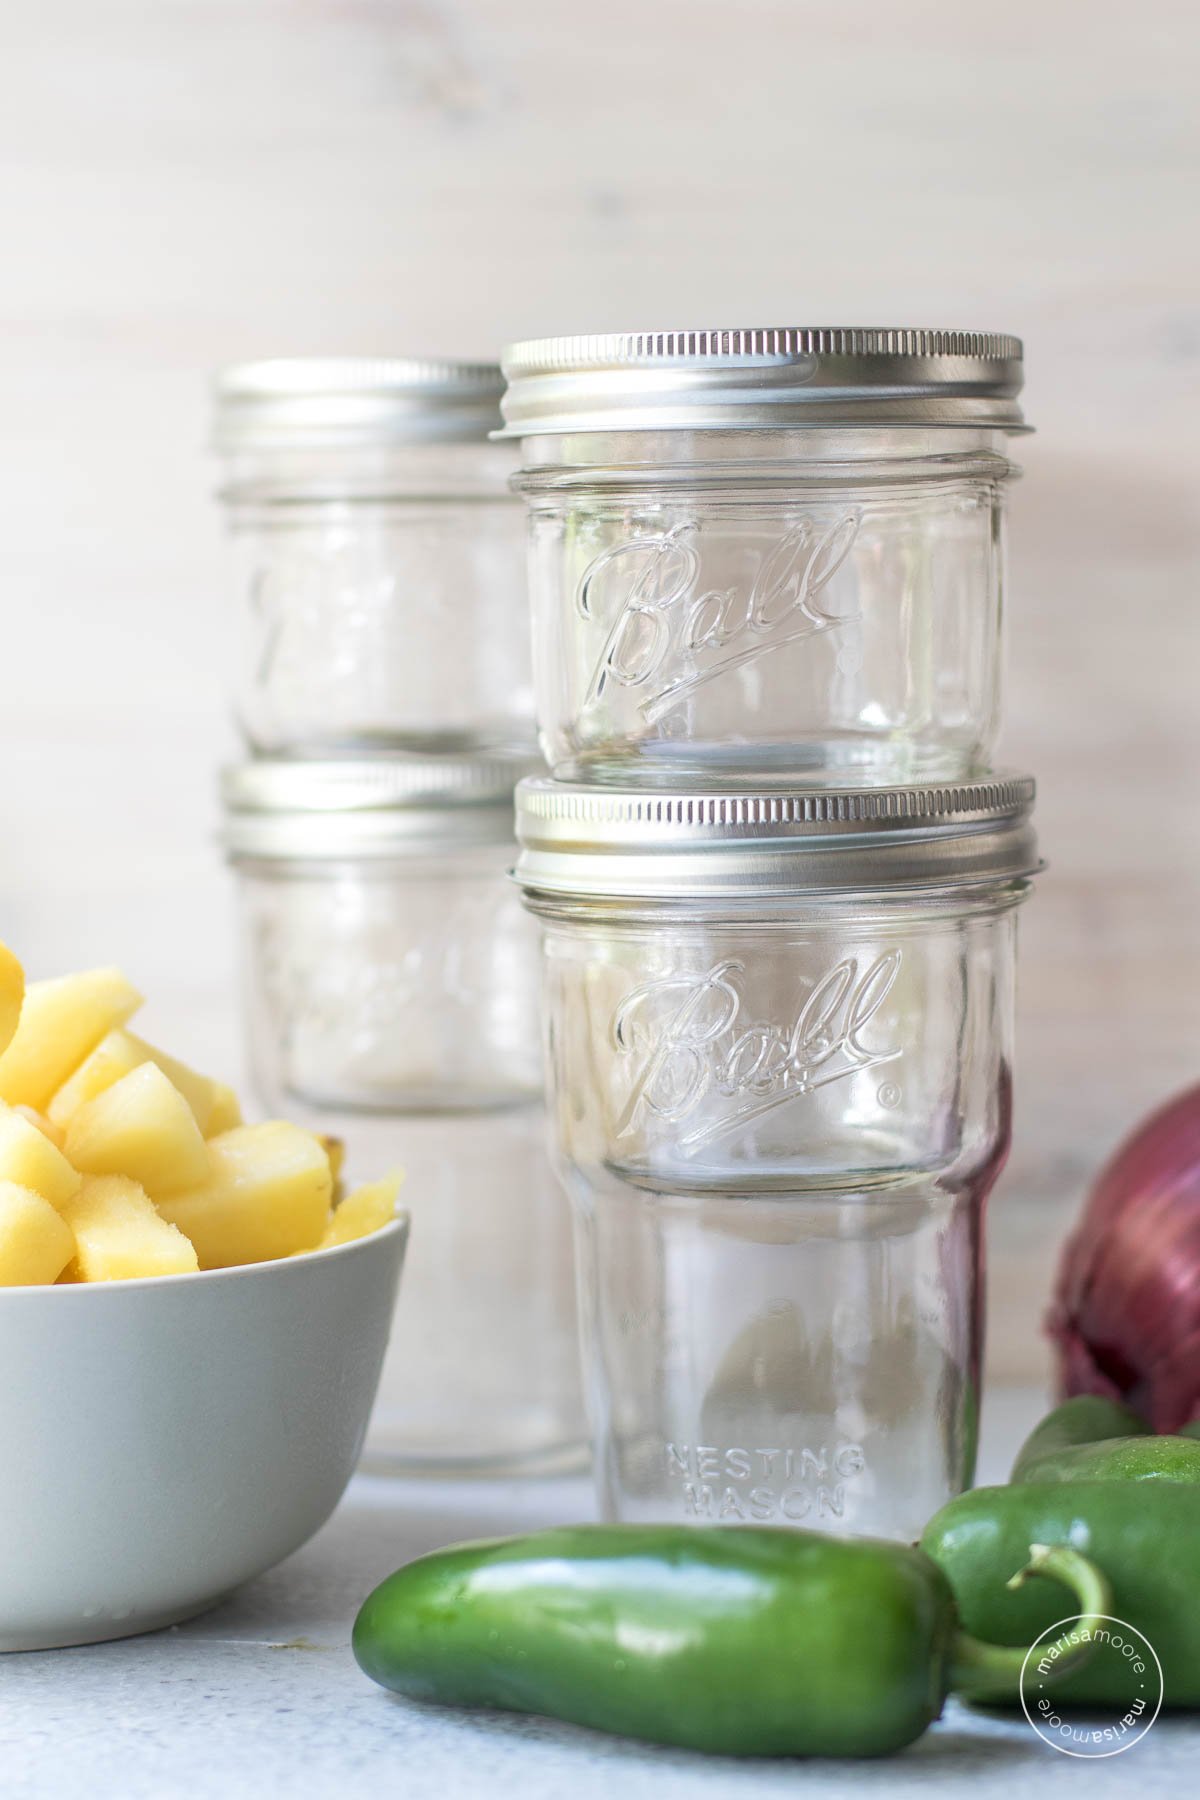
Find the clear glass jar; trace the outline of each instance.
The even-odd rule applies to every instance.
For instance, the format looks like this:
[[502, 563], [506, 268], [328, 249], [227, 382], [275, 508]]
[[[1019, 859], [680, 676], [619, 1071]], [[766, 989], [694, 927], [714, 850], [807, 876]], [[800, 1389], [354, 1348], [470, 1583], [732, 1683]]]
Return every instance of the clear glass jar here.
[[539, 1043], [537, 934], [505, 873], [512, 859], [511, 764], [417, 764], [412, 758], [361, 764], [258, 761], [229, 772], [225, 786], [227, 847], [238, 876], [245, 1009], [253, 1074], [265, 1107], [345, 1139], [348, 1185], [402, 1165], [412, 1234], [401, 1295], [364, 1457], [365, 1467], [393, 1472], [540, 1472], [577, 1463], [584, 1456], [570, 1218], [547, 1159]]
[[1015, 471], [1005, 454], [1008, 433], [1025, 428], [1014, 399], [1022, 378], [1018, 340], [949, 333], [819, 332], [793, 330], [560, 339], [518, 346], [506, 355], [506, 435], [523, 439], [519, 485], [528, 501], [535, 693], [543, 754], [559, 778], [640, 784], [684, 781], [899, 782], [957, 779], [986, 767], [998, 725], [1006, 483]]
[[598, 1495], [607, 1518], [790, 1523], [913, 1539], [936, 1508], [971, 1481], [983, 1335], [984, 1207], [1010, 1143], [1015, 908], [1036, 865], [1029, 782], [1014, 777], [954, 790], [812, 795], [634, 797], [616, 790], [526, 782], [519, 802], [520, 882], [543, 923], [549, 1094], [560, 1172], [573, 1201]]
[[499, 422], [500, 371], [491, 365], [303, 360], [240, 365], [224, 372], [217, 386], [217, 429], [242, 631], [236, 694], [237, 719], [250, 746], [258, 752], [308, 756], [390, 750], [445, 754], [530, 747], [534, 736], [521, 509], [508, 488], [516, 458], [510, 447], [486, 441]]

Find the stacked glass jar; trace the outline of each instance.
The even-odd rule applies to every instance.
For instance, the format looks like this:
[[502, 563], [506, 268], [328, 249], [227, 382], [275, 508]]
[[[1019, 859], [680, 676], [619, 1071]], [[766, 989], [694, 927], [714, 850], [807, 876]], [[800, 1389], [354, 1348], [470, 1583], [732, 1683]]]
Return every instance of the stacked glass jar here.
[[488, 435], [499, 423], [500, 369], [491, 365], [326, 360], [255, 363], [226, 370], [217, 383], [217, 431], [244, 632], [236, 708], [250, 759], [225, 773], [226, 846], [238, 877], [246, 1022], [252, 1070], [263, 1105], [345, 1139], [348, 1180], [367, 1179], [402, 1164], [413, 1239], [364, 1461], [368, 1467], [399, 1472], [535, 1471], [569, 1465], [584, 1453], [569, 1220], [546, 1156], [537, 1011], [537, 934], [510, 882], [513, 786], [535, 758], [520, 507], [508, 484], [516, 458]]
[[1011, 338], [962, 333], [783, 329], [564, 338], [519, 345], [506, 356], [505, 438], [519, 440], [530, 527], [535, 701], [550, 777], [526, 779], [518, 793], [519, 883], [543, 925], [547, 1067], [556, 1159], [575, 1212], [588, 1386], [601, 1508], [611, 1518], [797, 1523], [910, 1538], [973, 1471], [983, 1331], [984, 1206], [1009, 1144], [1015, 913], [1037, 868], [1030, 779], [989, 771], [998, 710], [1007, 437], [1020, 430], [1021, 345]]

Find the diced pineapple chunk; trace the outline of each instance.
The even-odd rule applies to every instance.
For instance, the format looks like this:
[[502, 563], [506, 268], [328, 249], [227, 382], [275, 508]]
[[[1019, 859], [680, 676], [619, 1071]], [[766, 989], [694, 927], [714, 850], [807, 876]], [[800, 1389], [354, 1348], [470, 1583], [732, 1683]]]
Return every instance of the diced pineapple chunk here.
[[138, 1183], [119, 1175], [86, 1177], [77, 1196], [66, 1205], [63, 1215], [74, 1232], [75, 1256], [67, 1277], [89, 1282], [108, 1281], [193, 1272], [199, 1267], [195, 1250], [180, 1231], [163, 1219]]
[[109, 1033], [79, 1065], [52, 1097], [47, 1106], [46, 1115], [52, 1123], [65, 1132], [72, 1119], [81, 1107], [108, 1090], [118, 1081], [148, 1060], [135, 1049], [136, 1040], [129, 1033], [119, 1030]]
[[141, 1003], [141, 997], [117, 968], [105, 968], [28, 985], [15, 1034], [0, 1058], [0, 1097], [13, 1105], [26, 1104], [43, 1112], [56, 1091], [108, 1032], [125, 1022]]
[[213, 1082], [214, 1096], [211, 1114], [207, 1125], [204, 1129], [206, 1138], [216, 1136], [242, 1125], [243, 1119], [241, 1108], [234, 1090], [224, 1083]]
[[125, 1030], [110, 1032], [53, 1096], [47, 1109], [49, 1119], [64, 1130], [78, 1110], [110, 1089], [121, 1078], [149, 1062], [157, 1066], [188, 1103], [202, 1136], [210, 1135], [212, 1120], [219, 1104], [224, 1113], [228, 1090]]
[[77, 1192], [81, 1184], [81, 1177], [51, 1139], [22, 1111], [0, 1102], [0, 1180], [33, 1190], [55, 1207], [60, 1207]]
[[195, 1244], [201, 1268], [215, 1268], [282, 1258], [317, 1245], [328, 1221], [333, 1180], [326, 1151], [317, 1136], [283, 1121], [263, 1124], [238, 1127], [209, 1140], [210, 1172], [206, 1182], [190, 1191], [174, 1194], [159, 1202], [160, 1214], [184, 1232]]
[[0, 943], [0, 1053], [5, 1050], [16, 1032], [22, 1007], [25, 990], [24, 972], [22, 966], [7, 946]]
[[53, 1284], [69, 1263], [75, 1253], [75, 1241], [70, 1227], [51, 1204], [41, 1194], [11, 1181], [3, 1180], [0, 1184], [0, 1286]]
[[219, 1095], [220, 1084], [196, 1072], [189, 1066], [131, 1035], [131, 1041], [144, 1060], [154, 1063], [167, 1077], [188, 1103], [202, 1136], [210, 1135], [212, 1117]]
[[48, 1119], [46, 1115], [31, 1107], [20, 1104], [12, 1110], [23, 1116], [41, 1132], [57, 1149], [62, 1150], [64, 1142], [64, 1133]]
[[208, 1151], [189, 1105], [156, 1064], [147, 1061], [77, 1110], [67, 1129], [65, 1147], [68, 1160], [84, 1174], [127, 1175], [155, 1199], [202, 1184], [208, 1177]]
[[397, 1199], [403, 1178], [401, 1172], [397, 1171], [376, 1181], [357, 1188], [338, 1204], [318, 1248], [329, 1248], [369, 1235], [390, 1223], [395, 1217]]

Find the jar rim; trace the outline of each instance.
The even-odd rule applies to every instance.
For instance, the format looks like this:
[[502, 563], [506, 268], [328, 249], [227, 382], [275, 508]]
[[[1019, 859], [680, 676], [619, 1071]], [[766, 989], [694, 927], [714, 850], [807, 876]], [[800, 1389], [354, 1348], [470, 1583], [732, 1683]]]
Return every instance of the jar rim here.
[[374, 815], [348, 815], [227, 817], [219, 837], [228, 861], [236, 867], [253, 866], [282, 870], [288, 867], [326, 867], [337, 864], [378, 864], [490, 847], [512, 847], [512, 816], [510, 808], [494, 806], [405, 813], [397, 817]]
[[[587, 896], [520, 888], [525, 909], [543, 920], [636, 931], [688, 926], [764, 929], [841, 922], [858, 911], [869, 912], [872, 921], [945, 915], [960, 920], [979, 913], [990, 918], [1021, 905], [1031, 891], [1032, 877], [1046, 868], [1042, 861], [1025, 876], [936, 885], [924, 883], [865, 886], [852, 890], [804, 890], [639, 897], [624, 895]], [[511, 877], [521, 886], [514, 869]]]

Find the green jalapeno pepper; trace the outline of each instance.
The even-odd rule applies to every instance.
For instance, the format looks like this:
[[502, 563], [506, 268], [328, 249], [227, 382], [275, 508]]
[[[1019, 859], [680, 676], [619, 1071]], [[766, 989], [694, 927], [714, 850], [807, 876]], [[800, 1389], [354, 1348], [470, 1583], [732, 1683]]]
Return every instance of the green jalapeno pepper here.
[[[877, 1755], [900, 1749], [920, 1735], [940, 1713], [947, 1691], [1014, 1694], [1025, 1652], [978, 1642], [960, 1631], [949, 1586], [940, 1569], [916, 1548], [889, 1542], [753, 1527], [585, 1526], [452, 1548], [414, 1561], [389, 1578], [363, 1604], [352, 1635], [355, 1657], [372, 1680], [417, 1700], [549, 1715], [606, 1732], [704, 1751], [743, 1755]], [[1029, 1569], [1068, 1583], [1085, 1613], [1104, 1614], [1110, 1597], [1103, 1577], [1069, 1549], [1034, 1555]], [[1088, 1651], [1067, 1650], [1063, 1667]]]
[[[1105, 1571], [1113, 1590], [1108, 1612], [1145, 1634], [1162, 1664], [1166, 1706], [1200, 1705], [1200, 1503], [1189, 1485], [1163, 1482], [1151, 1494], [1138, 1482], [1109, 1480], [1084, 1484], [1040, 1483], [973, 1490], [951, 1501], [928, 1523], [920, 1545], [944, 1569], [953, 1590], [963, 1628], [996, 1643], [1027, 1644], [1062, 1619], [1060, 1596], [1028, 1586], [1014, 1592], [1005, 1584], [1024, 1563], [1029, 1543], [1072, 1546]], [[1128, 1676], [1115, 1659], [1097, 1657], [1055, 1686], [1062, 1699], [1121, 1703], [1129, 1698]]]
[[1132, 1481], [1152, 1480], [1195, 1484], [1200, 1482], [1200, 1441], [1182, 1436], [1161, 1435], [1147, 1437], [1115, 1438], [1093, 1445], [1085, 1444], [1024, 1463], [1013, 1477], [1015, 1483], [1082, 1482], [1113, 1480]]
[[1022, 1480], [1025, 1465], [1082, 1445], [1089, 1445], [1116, 1438], [1150, 1435], [1149, 1426], [1132, 1410], [1120, 1403], [1097, 1396], [1085, 1395], [1071, 1398], [1058, 1405], [1040, 1421], [1021, 1446], [1010, 1477], [1012, 1481]]
[[1200, 1445], [1192, 1435], [1155, 1435], [1129, 1408], [1102, 1398], [1082, 1395], [1062, 1403], [1038, 1425], [1019, 1451], [1010, 1479], [1015, 1483], [1038, 1482], [1087, 1482], [1099, 1480], [1166, 1480], [1176, 1482], [1200, 1482]]

